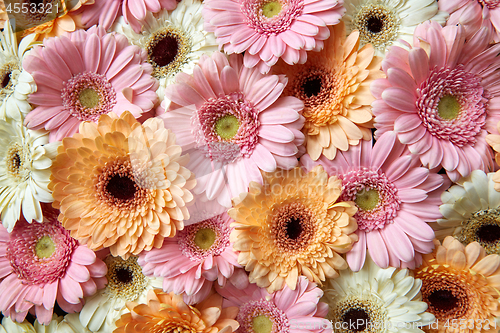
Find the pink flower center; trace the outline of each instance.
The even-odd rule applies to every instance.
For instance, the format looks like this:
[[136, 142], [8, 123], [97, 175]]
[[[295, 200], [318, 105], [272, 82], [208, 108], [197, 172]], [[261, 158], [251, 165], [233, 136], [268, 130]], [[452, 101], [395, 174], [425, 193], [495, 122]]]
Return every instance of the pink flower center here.
[[50, 222], [36, 223], [30, 224], [24, 221], [18, 221], [12, 232], [7, 246], [6, 257], [10, 261], [12, 269], [23, 282], [30, 285], [45, 285], [63, 277], [70, 262], [72, 253], [78, 245], [77, 241], [69, 236], [69, 232], [56, 220]]
[[479, 0], [479, 3], [484, 6], [485, 6], [489, 9], [494, 9], [500, 6], [500, 1], [496, 0]]
[[343, 182], [342, 201], [354, 201], [359, 209], [354, 216], [357, 221], [359, 230], [363, 230], [367, 232], [377, 229], [382, 229], [388, 223], [392, 223], [393, 218], [396, 217], [401, 202], [397, 194], [397, 189], [393, 183], [388, 180], [385, 174], [372, 171], [364, 168], [362, 169], [349, 172], [341, 176]]
[[194, 261], [201, 261], [208, 257], [209, 255], [216, 256], [220, 255], [230, 244], [229, 237], [230, 233], [230, 229], [219, 215], [217, 216], [186, 227], [178, 233], [178, 245], [183, 255]]
[[116, 103], [116, 93], [110, 82], [106, 79], [105, 75], [91, 72], [84, 72], [76, 75], [64, 83], [65, 86], [62, 91], [61, 95], [64, 105], [71, 115], [82, 121], [98, 121], [100, 115], [111, 112]]
[[263, 299], [256, 301], [251, 301], [246, 303], [241, 306], [238, 315], [236, 319], [240, 325], [240, 328], [235, 332], [240, 333], [252, 332], [259, 333], [286, 333], [290, 332], [290, 326], [289, 321], [285, 313], [272, 302]]
[[276, 35], [289, 29], [295, 19], [301, 15], [304, 7], [304, 2], [301, 0], [270, 1], [266, 0], [243, 0], [241, 3], [241, 10], [245, 18], [246, 24], [260, 34], [271, 35]]
[[447, 68], [434, 69], [417, 91], [418, 97], [416, 104], [418, 109], [418, 114], [427, 130], [432, 135], [443, 140], [447, 140], [460, 147], [467, 145], [475, 145], [476, 137], [485, 123], [487, 97], [485, 98], [485, 93], [480, 83], [481, 79], [474, 74], [464, 71], [462, 66], [453, 69]]
[[[223, 96], [216, 99], [211, 99], [203, 104], [194, 116], [195, 138], [199, 148], [206, 148], [212, 160], [218, 160], [218, 154], [211, 154], [213, 148], [217, 146], [212, 144], [218, 142], [229, 144], [232, 152], [235, 148], [239, 148], [239, 153], [245, 157], [250, 155], [258, 141], [257, 132], [260, 124], [258, 120], [258, 112], [253, 105], [244, 99], [242, 94], [237, 93], [229, 95]], [[230, 156], [235, 156], [234, 151]]]

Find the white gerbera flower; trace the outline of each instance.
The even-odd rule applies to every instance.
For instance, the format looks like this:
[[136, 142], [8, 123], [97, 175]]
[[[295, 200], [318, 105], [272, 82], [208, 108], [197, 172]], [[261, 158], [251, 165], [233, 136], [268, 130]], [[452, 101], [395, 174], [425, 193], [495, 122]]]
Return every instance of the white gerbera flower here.
[[360, 34], [360, 47], [366, 44], [371, 43], [376, 49], [375, 55], [380, 56], [384, 56], [388, 47], [394, 44], [402, 45], [397, 40], [402, 39], [412, 44], [413, 34], [417, 25], [428, 20], [436, 21], [443, 25], [448, 17], [448, 13], [443, 11], [438, 10], [437, 0], [344, 0], [344, 6], [347, 10], [342, 19], [346, 25], [346, 31], [348, 36], [353, 30], [359, 30]]
[[17, 121], [0, 121], [0, 207], [1, 219], [4, 227], [11, 232], [22, 211], [24, 218], [30, 223], [34, 220], [42, 223], [43, 217], [40, 202], [48, 203], [53, 201], [53, 197], [47, 186], [49, 182], [51, 165], [56, 155], [59, 142], [49, 143], [49, 132], [29, 130]]
[[180, 72], [192, 74], [194, 68], [203, 53], [208, 55], [217, 50], [218, 46], [214, 34], [204, 31], [202, 13], [203, 4], [197, 0], [182, 0], [174, 11], [163, 10], [157, 14], [148, 13], [145, 20], [141, 35], [136, 33], [129, 25], [119, 24], [114, 29], [127, 36], [131, 43], [145, 49], [148, 55], [148, 60], [153, 66], [154, 70], [153, 75], [161, 82], [158, 91], [160, 101], [164, 99], [164, 90], [166, 86], [174, 82], [175, 75]]
[[0, 119], [4, 120], [11, 118], [17, 121], [21, 122], [24, 115], [31, 111], [32, 107], [27, 101], [28, 95], [36, 91], [36, 85], [32, 76], [27, 72], [23, 70], [22, 63], [24, 58], [30, 49], [35, 45], [41, 43], [35, 41], [36, 35], [34, 34], [29, 35], [22, 39], [18, 45], [16, 36], [10, 24], [6, 22], [4, 31], [0, 33]]
[[116, 328], [115, 323], [123, 314], [130, 312], [125, 305], [129, 301], [140, 303], [146, 303], [148, 291], [155, 289], [162, 288], [163, 278], [151, 277], [146, 277], [142, 272], [142, 268], [137, 262], [137, 257], [132, 256], [125, 260], [120, 257], [115, 257], [108, 255], [104, 260], [108, 268], [107, 277], [108, 282], [105, 288], [98, 290], [97, 293], [85, 300], [85, 304], [80, 313], [80, 322], [93, 332], [98, 332], [107, 333], [111, 332]]
[[339, 277], [328, 280], [325, 290], [325, 295], [321, 300], [329, 304], [330, 309], [327, 318], [332, 321], [335, 332], [357, 332], [366, 330], [372, 332], [423, 332], [419, 327], [432, 323], [435, 319], [434, 315], [426, 312], [427, 304], [421, 300], [421, 281], [412, 277], [407, 269], [399, 269], [392, 267], [381, 269], [368, 256], [362, 269], [356, 273], [349, 269], [341, 271]]
[[69, 314], [64, 317], [53, 315], [52, 321], [47, 325], [43, 325], [36, 321], [33, 325], [27, 321], [20, 323], [14, 322], [8, 317], [4, 317], [0, 326], [0, 333], [92, 333], [82, 326], [78, 318], [78, 313], [72, 313], [74, 314]]
[[442, 194], [441, 198], [443, 203], [440, 207], [440, 211], [444, 218], [436, 220], [438, 225], [435, 232], [437, 239], [441, 240], [448, 236], [453, 236], [465, 245], [475, 241], [481, 244], [485, 249], [487, 254], [495, 253], [500, 255], [500, 193], [494, 189], [495, 183], [492, 179], [496, 173], [490, 173], [486, 174], [480, 170], [474, 170], [470, 176], [464, 179], [458, 184], [451, 187]]

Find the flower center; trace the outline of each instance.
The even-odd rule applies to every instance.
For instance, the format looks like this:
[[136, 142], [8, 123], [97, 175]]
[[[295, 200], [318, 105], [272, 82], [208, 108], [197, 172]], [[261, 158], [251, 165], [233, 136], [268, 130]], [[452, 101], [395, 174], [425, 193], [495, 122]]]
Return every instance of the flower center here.
[[357, 332], [364, 331], [367, 325], [370, 318], [366, 311], [360, 307], [355, 309], [350, 309], [344, 313], [343, 319], [342, 317], [344, 323], [347, 323], [347, 327], [351, 328], [352, 332]]
[[3, 74], [3, 79], [2, 77], [1, 87], [2, 89], [6, 87], [7, 87], [10, 82], [12, 72], [8, 71], [4, 73]]
[[369, 4], [361, 7], [361, 8], [355, 15], [352, 21], [352, 30], [359, 30], [360, 34], [360, 40], [362, 44], [366, 44], [370, 43], [377, 48], [385, 48], [394, 42], [397, 37], [400, 24], [399, 18], [391, 8], [381, 4]]
[[[7, 170], [12, 177], [17, 178], [23, 178], [24, 170], [23, 164], [25, 151], [23, 149], [18, 143], [13, 143], [7, 151], [6, 159]], [[29, 174], [29, 173], [24, 177], [26, 180]]]
[[283, 205], [275, 209], [273, 213], [269, 218], [271, 219], [271, 235], [273, 235], [275, 244], [281, 249], [285, 251], [297, 252], [306, 248], [313, 237], [315, 233], [315, 222], [316, 220], [313, 213], [300, 202], [294, 202], [292, 203]]
[[224, 140], [228, 140], [233, 138], [237, 133], [240, 125], [238, 119], [233, 115], [227, 115], [218, 119], [215, 124], [215, 132]]
[[452, 292], [448, 290], [435, 290], [428, 296], [428, 300], [431, 306], [435, 309], [446, 312], [452, 310], [456, 308], [458, 304], [458, 298], [454, 296]]
[[15, 61], [11, 61], [6, 63], [1, 67], [0, 72], [1, 87], [0, 92], [0, 96], [7, 94], [12, 93], [15, 86], [17, 82], [17, 78], [20, 73], [20, 67]]
[[28, 223], [22, 220], [17, 222], [11, 234], [7, 247], [6, 256], [10, 263], [12, 269], [25, 284], [32, 285], [44, 285], [63, 277], [70, 262], [73, 251], [78, 247], [78, 242], [69, 236], [69, 232], [55, 219], [41, 223]]
[[215, 241], [217, 236], [213, 229], [207, 228], [202, 228], [204, 229], [199, 229], [196, 233], [194, 239], [194, 243], [200, 248], [205, 250], [210, 248], [213, 244]]
[[356, 193], [356, 195], [355, 202], [359, 208], [369, 211], [377, 207], [379, 200], [379, 195], [377, 190], [373, 189], [369, 189], [364, 191]]
[[55, 251], [55, 244], [52, 239], [48, 236], [46, 235], [39, 239], [37, 243], [36, 242], [35, 251], [36, 255], [40, 258], [47, 258], [52, 256], [52, 255]]
[[137, 191], [135, 181], [129, 177], [130, 175], [123, 176], [116, 174], [110, 178], [106, 187], [106, 191], [111, 194], [115, 198], [122, 200], [129, 200], [134, 198]]
[[116, 104], [116, 93], [110, 82], [107, 79], [105, 75], [91, 72], [83, 72], [75, 75], [64, 83], [64, 87], [61, 93], [63, 104], [71, 115], [82, 121], [98, 121], [100, 115], [110, 113]]
[[[258, 141], [257, 132], [260, 124], [258, 120], [258, 111], [248, 102], [244, 99], [242, 94], [238, 93], [230, 96], [224, 96], [217, 99], [211, 99], [203, 104], [197, 112], [193, 115], [195, 126], [194, 135], [199, 149], [209, 149], [217, 148], [210, 144], [222, 142], [235, 144], [239, 149], [239, 153], [244, 156], [250, 156]], [[214, 159], [218, 156], [210, 154], [210, 158]]]
[[128, 300], [129, 301], [135, 301], [147, 287], [148, 283], [147, 279], [142, 272], [142, 268], [137, 262], [137, 257], [132, 256], [125, 260], [120, 257], [115, 257], [108, 255], [104, 261], [106, 263], [108, 270], [106, 277], [108, 282], [106, 286], [106, 293], [112, 296]]
[[315, 77], [313, 77], [306, 80], [304, 80], [302, 88], [304, 92], [304, 94], [308, 97], [316, 96], [320, 93], [322, 86], [321, 78]]
[[441, 68], [433, 70], [417, 91], [419, 96], [416, 103], [419, 117], [429, 133], [437, 138], [450, 141], [456, 146], [473, 145], [476, 141], [476, 135], [480, 133], [485, 123], [486, 112], [485, 107], [487, 100], [483, 95], [485, 94], [480, 83], [481, 79], [474, 74], [464, 71], [460, 65], [455, 68]]
[[479, 2], [483, 7], [485, 6], [489, 9], [491, 10], [496, 8], [500, 6], [500, 1], [496, 0], [479, 0]]
[[265, 17], [269, 18], [273, 17], [277, 15], [281, 12], [282, 6], [280, 2], [276, 1], [272, 1], [265, 3], [262, 7], [262, 12]]
[[457, 239], [464, 244], [468, 244], [475, 241], [479, 242], [485, 250], [487, 254], [500, 254], [500, 211], [497, 207], [493, 209], [483, 210], [475, 212], [467, 219], [461, 222], [461, 228], [460, 232], [457, 236]]
[[174, 75], [180, 71], [181, 66], [185, 64], [188, 59], [188, 55], [191, 50], [191, 46], [190, 39], [186, 37], [182, 31], [172, 27], [167, 27], [152, 34], [145, 47], [148, 54], [148, 60], [154, 68], [153, 75], [158, 78], [162, 78]]
[[253, 318], [252, 323], [252, 327], [255, 333], [270, 333], [272, 330], [273, 326], [273, 322], [267, 316], [263, 315], [260, 315]]
[[365, 331], [369, 326], [368, 332], [378, 333], [379, 332], [384, 332], [384, 330], [376, 329], [376, 323], [386, 323], [388, 311], [384, 305], [376, 297], [359, 295], [351, 295], [339, 300], [336, 304], [330, 311], [327, 318], [332, 320], [333, 323], [343, 323], [339, 326], [346, 329], [341, 329], [335, 330], [336, 332], [349, 333]]
[[221, 254], [230, 244], [229, 237], [231, 230], [221, 217], [220, 215], [201, 222], [187, 226], [177, 234], [178, 238], [177, 241], [182, 254], [190, 259], [194, 261], [199, 261], [203, 260], [210, 255], [216, 256]]
[[385, 174], [373, 171], [369, 171], [366, 167], [362, 169], [349, 172], [341, 176], [343, 183], [342, 201], [354, 201], [359, 209], [354, 216], [357, 221], [359, 229], [369, 231], [384, 228], [387, 223], [392, 223], [399, 209], [401, 202], [397, 194], [397, 189], [393, 183], [388, 180]]
[[461, 110], [460, 104], [454, 96], [450, 95], [445, 95], [439, 100], [437, 108], [438, 110], [438, 115], [443, 119], [448, 120], [455, 119], [460, 113], [460, 108]]

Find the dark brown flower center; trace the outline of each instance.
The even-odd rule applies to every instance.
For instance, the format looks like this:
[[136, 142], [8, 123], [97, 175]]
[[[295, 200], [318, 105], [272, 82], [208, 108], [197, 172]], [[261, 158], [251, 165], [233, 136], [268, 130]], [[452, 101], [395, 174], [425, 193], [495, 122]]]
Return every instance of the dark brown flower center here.
[[302, 88], [304, 92], [304, 94], [308, 97], [316, 96], [321, 92], [322, 86], [322, 82], [321, 78], [317, 77], [313, 77], [311, 78], [307, 78], [303, 83]]
[[351, 309], [346, 312], [343, 317], [343, 323], [347, 323], [347, 327], [349, 327], [351, 331], [356, 332], [364, 331], [370, 318], [369, 316], [364, 309], [358, 308], [354, 309]]
[[9, 83], [11, 78], [11, 72], [9, 71], [5, 73], [2, 80], [1, 87], [2, 89], [8, 86]]
[[129, 301], [135, 301], [139, 296], [147, 287], [148, 281], [142, 272], [142, 267], [137, 262], [137, 257], [132, 256], [125, 260], [120, 257], [115, 257], [108, 255], [104, 260], [108, 269], [106, 277], [108, 282], [106, 286], [106, 291], [112, 295], [118, 297], [123, 298]]
[[156, 35], [149, 48], [149, 54], [150, 60], [154, 62], [158, 66], [165, 66], [173, 62], [178, 53], [179, 43], [176, 35], [167, 32], [165, 33], [161, 33]]
[[472, 214], [469, 218], [462, 221], [461, 224], [461, 232], [456, 236], [459, 241], [466, 245], [475, 241], [480, 243], [485, 250], [487, 254], [500, 254], [500, 210], [497, 208], [492, 208], [478, 211]]
[[275, 213], [273, 214], [272, 221], [271, 232], [278, 247], [279, 247], [286, 251], [295, 251], [303, 249], [308, 246], [310, 239], [312, 239], [315, 232], [315, 218], [312, 212], [301, 203], [297, 202], [284, 205], [276, 209]]
[[137, 190], [135, 181], [127, 176], [123, 176], [116, 174], [110, 178], [108, 183], [106, 187], [107, 192], [117, 199], [124, 200], [128, 200], [133, 199]]
[[378, 33], [382, 31], [384, 26], [384, 22], [386, 19], [385, 15], [381, 15], [380, 17], [373, 16], [368, 18], [366, 21], [366, 26], [369, 31], [373, 33]]
[[431, 306], [440, 311], [446, 312], [452, 310], [456, 308], [458, 304], [458, 298], [454, 296], [452, 292], [448, 290], [435, 290], [428, 296], [428, 300]]
[[124, 267], [120, 267], [115, 270], [115, 276], [118, 281], [125, 284], [130, 283], [133, 279], [133, 273], [128, 269]]
[[300, 218], [293, 217], [292, 216], [286, 225], [286, 233], [289, 239], [295, 240], [300, 236], [303, 231]]
[[464, 285], [459, 276], [455, 275], [455, 272], [441, 272], [435, 271], [433, 272], [421, 272], [425, 276], [416, 275], [416, 277], [422, 279], [422, 286], [421, 290], [422, 296], [422, 300], [428, 304], [429, 306], [427, 311], [435, 315], [438, 320], [445, 320], [453, 318], [462, 318], [466, 316], [471, 306], [467, 290], [471, 287]]
[[500, 226], [495, 224], [487, 224], [479, 227], [476, 233], [479, 239], [483, 242], [489, 243], [493, 243], [499, 240], [500, 238]]

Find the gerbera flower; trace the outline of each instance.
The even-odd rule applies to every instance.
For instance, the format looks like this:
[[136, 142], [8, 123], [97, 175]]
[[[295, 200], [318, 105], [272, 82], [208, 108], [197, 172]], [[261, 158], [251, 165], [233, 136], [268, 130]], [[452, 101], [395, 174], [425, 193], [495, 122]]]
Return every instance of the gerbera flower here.
[[327, 318], [332, 321], [334, 327], [339, 329], [335, 332], [358, 332], [362, 331], [371, 332], [423, 332], [419, 327], [428, 325], [435, 320], [434, 315], [426, 312], [427, 304], [422, 301], [420, 290], [422, 284], [420, 280], [413, 278], [407, 269], [398, 269], [391, 267], [384, 269], [380, 268], [368, 257], [362, 269], [356, 273], [351, 270], [341, 271], [339, 277], [329, 280], [325, 288], [325, 296], [321, 299], [328, 303], [330, 308]]
[[299, 277], [297, 287], [293, 290], [286, 286], [281, 290], [270, 294], [264, 289], [252, 283], [243, 289], [236, 287], [230, 282], [224, 288], [216, 287], [217, 292], [225, 298], [223, 305], [230, 306], [236, 306], [240, 309], [236, 319], [240, 326], [236, 333], [260, 333], [264, 332], [281, 333], [302, 333], [306, 332], [325, 333], [332, 333], [331, 324], [324, 318], [328, 311], [328, 305], [319, 301], [323, 294], [322, 290], [304, 277]]
[[52, 168], [52, 175], [49, 188], [53, 190], [54, 201], [53, 206], [61, 210], [59, 218], [64, 227], [71, 231], [72, 235], [86, 244], [93, 250], [109, 247], [112, 255], [126, 258], [130, 255], [161, 246], [165, 237], [173, 237], [177, 230], [183, 230], [183, 220], [189, 217], [185, 204], [193, 199], [189, 191], [194, 185], [193, 174], [182, 166], [187, 160], [181, 154], [181, 148], [175, 144], [175, 136], [168, 130], [164, 128], [162, 120], [154, 118], [148, 119], [142, 126], [127, 110], [119, 118], [114, 114], [102, 115], [98, 124], [84, 121], [80, 126], [80, 132], [69, 138], [63, 140]]
[[129, 46], [126, 37], [118, 34], [106, 34], [103, 28], [94, 27], [86, 31], [82, 30], [60, 37], [45, 39], [44, 47], [34, 48], [24, 62], [24, 67], [34, 78], [37, 85], [37, 92], [29, 96], [29, 102], [38, 106], [26, 116], [25, 123], [31, 129], [45, 129], [50, 131], [50, 141], [58, 141], [75, 133], [82, 121], [97, 121], [100, 115], [112, 112], [119, 114], [126, 110], [130, 111], [136, 118], [153, 107], [157, 99], [156, 91], [158, 83], [151, 75], [153, 68], [146, 60], [146, 53], [135, 46]]
[[22, 216], [30, 223], [34, 220], [42, 223], [43, 215], [40, 202], [52, 202], [53, 198], [48, 187], [51, 163], [55, 159], [58, 143], [48, 144], [49, 138], [48, 133], [44, 131], [31, 131], [13, 120], [9, 121], [0, 121], [0, 210], [3, 226], [11, 232], [17, 220]]
[[[496, 164], [500, 166], [500, 135], [496, 134], [490, 134], [486, 136], [486, 142], [492, 147], [495, 152], [495, 156], [494, 156]], [[494, 188], [496, 191], [500, 191], [500, 172], [498, 171], [497, 171], [492, 178], [492, 179], [494, 183]], [[497, 125], [497, 132], [495, 133], [500, 133], [500, 121]]]
[[382, 66], [387, 75], [387, 79], [378, 79], [371, 86], [373, 95], [378, 99], [372, 103], [375, 118], [376, 138], [388, 131], [395, 131], [399, 140], [407, 145], [411, 153], [418, 154], [423, 164], [431, 169], [442, 166], [452, 181], [468, 175], [474, 169], [486, 171], [492, 167], [492, 152], [485, 140], [487, 133], [494, 133], [500, 117], [500, 111], [495, 105], [496, 99], [500, 97], [500, 77], [492, 74], [500, 65], [500, 58], [496, 56], [500, 50], [500, 44], [489, 45], [486, 28], [481, 29], [471, 39], [465, 40], [462, 26], [447, 26], [443, 28], [436, 22], [427, 22], [418, 27], [415, 33], [415, 45], [408, 50], [395, 46], [388, 52]]
[[163, 279], [154, 277], [150, 278], [145, 276], [142, 272], [142, 267], [138, 264], [136, 256], [132, 256], [125, 260], [119, 257], [114, 257], [108, 254], [104, 259], [108, 269], [106, 277], [108, 282], [105, 287], [89, 298], [86, 298], [85, 303], [80, 313], [80, 323], [93, 332], [101, 332], [106, 333], [111, 332], [116, 328], [115, 323], [123, 314], [130, 311], [125, 307], [126, 301], [132, 301], [140, 303], [145, 303], [147, 298], [148, 291], [157, 288], [161, 288]]
[[495, 253], [500, 254], [500, 193], [494, 190], [495, 183], [493, 180], [494, 173], [485, 174], [482, 170], [474, 170], [468, 178], [464, 179], [460, 184], [453, 186], [443, 193], [442, 198], [443, 203], [440, 208], [443, 218], [436, 220], [440, 228], [436, 232], [436, 237], [441, 240], [448, 236], [452, 235], [465, 245], [470, 243], [476, 241], [483, 247], [488, 254]]
[[434, 221], [442, 216], [439, 211], [440, 195], [448, 183], [442, 176], [422, 167], [418, 159], [410, 154], [406, 147], [397, 141], [396, 136], [392, 131], [381, 136], [374, 145], [369, 141], [363, 141], [357, 146], [350, 147], [348, 151], [339, 153], [331, 162], [322, 156], [316, 164], [305, 154], [300, 161], [309, 169], [318, 164], [322, 164], [329, 175], [337, 175], [342, 181], [342, 193], [340, 201], [354, 201], [358, 210], [354, 216], [358, 225], [357, 235], [359, 239], [345, 257], [352, 271], [359, 271], [364, 265], [367, 248], [372, 259], [382, 268], [406, 266], [413, 268], [421, 263], [421, 254], [431, 252], [433, 247], [434, 231], [425, 221]]
[[202, 3], [196, 0], [183, 0], [178, 5], [175, 10], [171, 12], [164, 10], [156, 15], [147, 13], [141, 33], [135, 33], [129, 25], [119, 25], [116, 29], [127, 36], [130, 42], [146, 50], [149, 63], [153, 66], [153, 74], [159, 81], [160, 85], [158, 92], [160, 99], [164, 99], [164, 90], [167, 85], [174, 83], [174, 78], [177, 73], [182, 72], [192, 74], [194, 68], [203, 53], [210, 55], [218, 49], [214, 34], [204, 31], [202, 13]]
[[320, 53], [311, 53], [305, 64], [292, 66], [279, 62], [274, 68], [276, 73], [285, 74], [289, 81], [284, 91], [285, 95], [294, 96], [302, 100], [305, 104], [303, 115], [306, 120], [303, 130], [306, 137], [307, 152], [313, 160], [317, 160], [321, 154], [332, 160], [335, 156], [338, 149], [344, 151], [348, 149], [350, 145], [357, 145], [361, 139], [371, 140], [372, 115], [370, 103], [374, 100], [369, 90], [369, 85], [374, 79], [384, 77], [380, 67], [381, 58], [375, 57], [373, 48], [370, 44], [358, 51], [359, 39], [359, 32], [354, 32], [346, 40], [344, 24], [339, 24], [330, 28], [330, 37], [325, 43], [325, 47]]
[[227, 279], [233, 275], [235, 267], [240, 267], [237, 261], [237, 255], [232, 249], [232, 244], [229, 239], [231, 229], [229, 225], [232, 221], [227, 214], [223, 214], [188, 226], [174, 236], [164, 241], [162, 248], [140, 253], [139, 263], [143, 268], [144, 274], [164, 277], [163, 284], [163, 290], [177, 294], [185, 293], [188, 297], [183, 297], [186, 303], [193, 304], [204, 300], [212, 289], [213, 281], [217, 280], [219, 285], [224, 286]]
[[27, 101], [28, 95], [36, 91], [36, 86], [32, 76], [22, 68], [23, 61], [28, 52], [36, 43], [34, 40], [36, 36], [32, 35], [27, 36], [18, 43], [16, 35], [13, 31], [10, 24], [6, 24], [5, 28], [0, 34], [0, 119], [3, 120], [10, 118], [21, 123], [23, 116], [27, 114], [32, 108]]
[[52, 319], [48, 324], [44, 325], [40, 324], [36, 319], [33, 325], [26, 320], [21, 323], [14, 322], [8, 317], [4, 317], [0, 326], [0, 333], [93, 333], [81, 325], [78, 318], [78, 313], [72, 313], [63, 317], [61, 316], [53, 315]]
[[403, 45], [399, 40], [410, 42], [413, 40], [413, 34], [417, 25], [428, 20], [434, 21], [443, 25], [448, 17], [448, 12], [438, 10], [438, 3], [434, 0], [404, 0], [397, 2], [389, 0], [345, 0], [345, 4], [346, 12], [342, 19], [346, 26], [348, 34], [357, 29], [360, 34], [360, 45], [372, 44], [375, 49], [376, 56], [384, 56], [389, 46], [393, 45]]
[[140, 33], [144, 21], [148, 12], [157, 13], [163, 9], [172, 10], [176, 8], [177, 2], [176, 0], [96, 0], [86, 6], [82, 7], [82, 23], [88, 27], [98, 24], [106, 30], [109, 30], [112, 25], [119, 16], [123, 16], [125, 23], [130, 24], [136, 33]]
[[280, 57], [288, 64], [305, 63], [307, 56], [306, 51], [320, 51], [323, 47], [323, 41], [329, 37], [329, 31], [327, 25], [337, 24], [344, 13], [343, 0], [330, 1], [326, 0], [313, 1], [309, 0], [274, 0], [270, 1], [254, 0], [205, 0], [203, 12], [206, 31], [214, 32], [220, 47], [228, 54], [245, 52], [244, 57], [244, 66], [251, 68], [256, 67], [262, 73], [267, 73]]
[[162, 117], [165, 121], [166, 126], [173, 130], [180, 145], [186, 150], [190, 150], [192, 170], [199, 180], [195, 193], [205, 193], [209, 200], [216, 199], [222, 206], [231, 207], [230, 199], [246, 190], [250, 181], [262, 182], [260, 171], [272, 172], [278, 167], [288, 169], [297, 165], [297, 146], [302, 144], [304, 137], [300, 130], [305, 119], [299, 113], [303, 107], [303, 103], [295, 97], [280, 97], [287, 82], [283, 75], [262, 75], [255, 69], [243, 67], [241, 55], [232, 55], [229, 60], [220, 52], [215, 52], [212, 57], [202, 56], [191, 77], [180, 72], [176, 78], [177, 83], [166, 87], [166, 97], [181, 108], [175, 109], [171, 107]]
[[429, 304], [428, 312], [434, 314], [437, 320], [427, 331], [433, 332], [473, 332], [493, 330], [497, 332], [496, 321], [500, 315], [499, 303], [500, 291], [500, 256], [496, 254], [487, 255], [484, 249], [476, 242], [472, 242], [465, 247], [457, 240], [450, 236], [445, 238], [442, 245], [436, 240], [436, 248], [432, 254], [425, 255], [423, 263], [415, 273], [415, 277], [422, 280], [421, 292], [423, 301]]
[[327, 278], [338, 277], [338, 270], [347, 268], [346, 261], [338, 254], [348, 252], [357, 238], [354, 233], [357, 227], [355, 220], [352, 216], [357, 212], [354, 203], [338, 201], [341, 190], [341, 180], [334, 176], [329, 178], [321, 166], [317, 166], [309, 174], [298, 168], [287, 171], [282, 170], [264, 174], [264, 185], [252, 182], [248, 193], [244, 193], [233, 199], [234, 208], [230, 209], [228, 213], [236, 222], [232, 225], [236, 228], [231, 234], [231, 239], [234, 243], [234, 249], [239, 251], [238, 262], [250, 272], [249, 281], [267, 289], [271, 292], [282, 289], [285, 283], [293, 290], [295, 290], [299, 275], [304, 275], [310, 280], [319, 284]]
[[0, 310], [6, 316], [10, 316], [14, 321], [22, 322], [30, 309], [34, 308], [38, 321], [43, 324], [47, 324], [51, 321], [55, 300], [63, 311], [70, 313], [80, 311], [83, 297], [95, 293], [98, 288], [102, 288], [106, 282], [106, 266], [100, 259], [96, 258], [95, 253], [74, 239], [70, 237], [69, 233], [54, 217], [41, 223], [29, 224], [22, 220], [18, 221], [11, 234], [0, 225], [0, 292]]
[[134, 302], [127, 303], [127, 308], [132, 312], [123, 315], [116, 323], [118, 328], [112, 333], [169, 332], [179, 332], [186, 331], [203, 333], [234, 332], [239, 326], [235, 318], [238, 312], [238, 308], [234, 307], [222, 307], [222, 297], [214, 293], [202, 302], [194, 306], [189, 306], [183, 302], [182, 297], [173, 293], [168, 294], [158, 290], [151, 290], [148, 294], [147, 304], [138, 304]]

